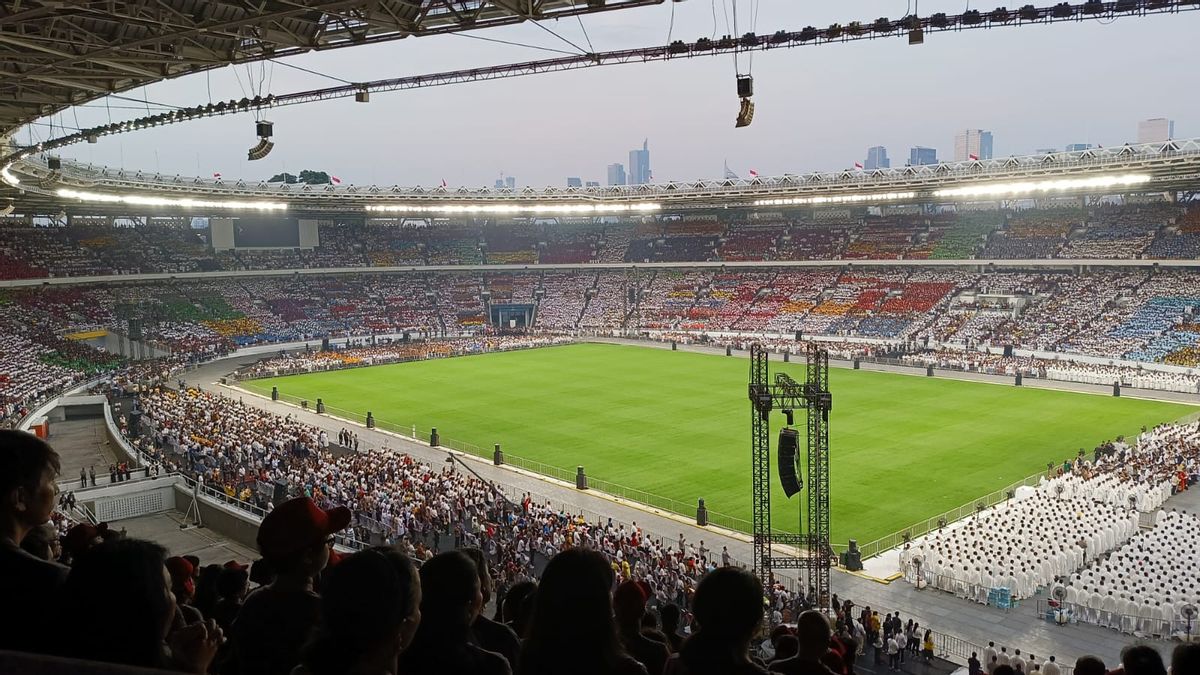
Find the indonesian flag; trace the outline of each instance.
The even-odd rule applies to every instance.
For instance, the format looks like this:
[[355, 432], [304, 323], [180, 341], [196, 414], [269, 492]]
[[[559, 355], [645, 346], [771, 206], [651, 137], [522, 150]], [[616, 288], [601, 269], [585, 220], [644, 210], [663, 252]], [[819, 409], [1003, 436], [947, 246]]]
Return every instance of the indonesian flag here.
[[750, 169], [749, 171], [749, 175], [753, 178], [757, 178], [760, 174], [754, 169]]
[[978, 161], [979, 157], [977, 155], [973, 154], [969, 154], [968, 156], [969, 160], [974, 161]]
[[218, 172], [214, 172], [212, 175], [214, 179], [219, 180], [222, 178], [222, 174]]
[[330, 177], [332, 185], [339, 185], [343, 182], [342, 181], [339, 177], [330, 175]]
[[864, 165], [858, 162], [854, 162], [854, 167], [856, 170], [860, 170], [864, 169]]
[[441, 181], [441, 186], [442, 188], [446, 188], [447, 187], [447, 183], [445, 179], [443, 178]]

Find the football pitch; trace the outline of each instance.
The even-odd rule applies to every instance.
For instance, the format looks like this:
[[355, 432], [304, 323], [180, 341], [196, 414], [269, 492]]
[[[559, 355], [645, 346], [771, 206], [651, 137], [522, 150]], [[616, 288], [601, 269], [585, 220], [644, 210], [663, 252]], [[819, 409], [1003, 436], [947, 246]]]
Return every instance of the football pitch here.
[[[362, 368], [259, 380], [242, 385], [265, 395], [276, 385], [285, 398], [299, 397], [363, 415], [370, 410], [380, 422], [426, 433], [435, 426], [443, 437], [489, 450], [499, 442], [506, 455], [541, 462], [572, 473], [581, 464], [591, 477], [676, 500], [692, 508], [701, 496], [710, 510], [749, 521], [751, 514], [750, 440], [747, 359], [622, 345], [577, 344], [565, 346]], [[1179, 404], [831, 367], [829, 386], [833, 396], [830, 430], [832, 538], [836, 544], [853, 537], [864, 544], [1002, 488], [1109, 439], [1194, 413], [1198, 408]], [[779, 529], [796, 528], [804, 492], [787, 501], [776, 474], [772, 476], [772, 523]], [[773, 354], [771, 368], [804, 380], [802, 360], [788, 364]], [[784, 417], [772, 415], [772, 443]], [[797, 413], [796, 424], [803, 428], [804, 416]]]

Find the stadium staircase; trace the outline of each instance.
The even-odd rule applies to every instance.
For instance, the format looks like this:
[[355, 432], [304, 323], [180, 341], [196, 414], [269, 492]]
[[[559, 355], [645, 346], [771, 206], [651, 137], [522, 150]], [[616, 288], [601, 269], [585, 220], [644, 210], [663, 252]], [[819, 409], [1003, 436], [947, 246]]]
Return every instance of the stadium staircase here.
[[594, 296], [599, 293], [599, 283], [600, 273], [595, 273], [591, 285], [585, 290], [584, 299], [579, 315], [574, 322], [574, 327], [578, 328]]

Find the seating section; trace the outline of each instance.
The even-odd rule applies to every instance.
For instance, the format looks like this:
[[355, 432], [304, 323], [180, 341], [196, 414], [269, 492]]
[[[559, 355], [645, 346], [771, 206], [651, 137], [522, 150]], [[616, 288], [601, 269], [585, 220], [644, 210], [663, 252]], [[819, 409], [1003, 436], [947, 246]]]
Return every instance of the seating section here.
[[1189, 259], [1200, 257], [1200, 207], [1183, 208], [1167, 204], [1134, 204], [1118, 206], [948, 212], [923, 214], [908, 208], [879, 212], [862, 209], [834, 209], [788, 214], [781, 212], [753, 213], [745, 220], [722, 220], [727, 214], [652, 218], [569, 218], [538, 220], [437, 220], [397, 218], [335, 218], [318, 221], [319, 246], [310, 248], [211, 250], [208, 225], [194, 229], [191, 218], [135, 218], [74, 217], [68, 226], [13, 217], [0, 219], [0, 279], [210, 271], [497, 264], [554, 264], [808, 260], [1027, 258], [1114, 259], [1142, 258]]

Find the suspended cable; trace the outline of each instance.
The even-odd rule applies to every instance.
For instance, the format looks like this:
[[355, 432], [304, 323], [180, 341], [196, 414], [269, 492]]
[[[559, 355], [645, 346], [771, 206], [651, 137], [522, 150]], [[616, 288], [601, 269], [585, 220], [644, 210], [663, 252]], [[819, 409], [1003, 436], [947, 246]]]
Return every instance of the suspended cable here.
[[355, 84], [355, 83], [338, 77], [307, 68], [280, 61], [276, 61], [272, 60], [272, 62], [296, 70], [346, 84]]
[[585, 38], [589, 47], [589, 53], [595, 53], [594, 47], [583, 23], [580, 15], [576, 13], [576, 17]]
[[531, 23], [546, 31], [575, 48], [580, 54], [587, 54], [589, 53], [579, 46], [538, 21], [535, 20]]
[[675, 16], [675, 3], [671, 3], [671, 11], [669, 29], [666, 44], [670, 45], [673, 32], [673, 27]]
[[547, 47], [487, 37], [457, 32], [448, 34], [449, 35], [514, 46], [574, 56], [574, 52]]

